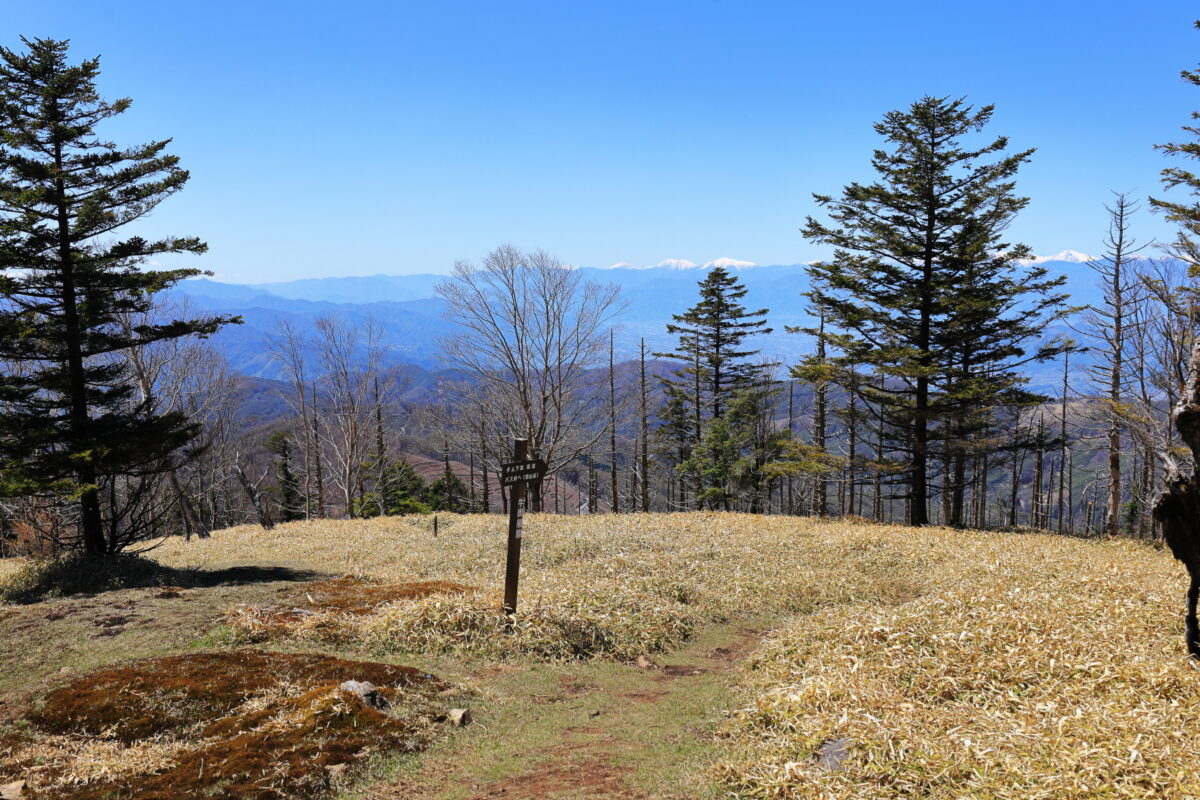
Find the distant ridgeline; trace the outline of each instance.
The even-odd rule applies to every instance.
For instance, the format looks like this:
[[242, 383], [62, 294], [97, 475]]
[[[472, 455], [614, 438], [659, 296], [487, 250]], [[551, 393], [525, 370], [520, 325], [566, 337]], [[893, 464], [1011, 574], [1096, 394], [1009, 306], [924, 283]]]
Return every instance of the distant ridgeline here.
[[[290, 322], [301, 332], [309, 332], [317, 318], [335, 313], [357, 323], [372, 317], [382, 328], [390, 363], [415, 365], [427, 369], [439, 369], [437, 338], [453, 333], [453, 326], [442, 318], [444, 304], [433, 289], [446, 276], [429, 274], [318, 278], [266, 284], [242, 285], [199, 279], [186, 281], [173, 290], [201, 308], [241, 314], [246, 324], [224, 330], [212, 339], [236, 371], [255, 377], [279, 378], [281, 369], [267, 354], [264, 344], [281, 319]], [[587, 280], [619, 284], [628, 306], [620, 318], [616, 342], [618, 360], [632, 359], [643, 337], [651, 351], [669, 349], [674, 344], [665, 327], [672, 314], [680, 313], [695, 301], [697, 282], [703, 277], [704, 267], [676, 260], [649, 267], [580, 268]], [[785, 333], [785, 327], [811, 324], [806, 297], [807, 275], [802, 264], [761, 266], [730, 262], [747, 289], [746, 307], [771, 309], [767, 319], [775, 332], [756, 342], [766, 357], [789, 364], [813, 349], [809, 336]], [[1036, 259], [1054, 275], [1065, 274], [1072, 304], [1083, 306], [1099, 300], [1099, 288], [1083, 254], [1066, 251], [1055, 256]], [[1061, 379], [1060, 368], [1051, 363], [1031, 367], [1032, 385], [1043, 388], [1057, 387]], [[1047, 329], [1047, 336], [1072, 334], [1066, 327]], [[1080, 367], [1088, 356], [1076, 355]]]

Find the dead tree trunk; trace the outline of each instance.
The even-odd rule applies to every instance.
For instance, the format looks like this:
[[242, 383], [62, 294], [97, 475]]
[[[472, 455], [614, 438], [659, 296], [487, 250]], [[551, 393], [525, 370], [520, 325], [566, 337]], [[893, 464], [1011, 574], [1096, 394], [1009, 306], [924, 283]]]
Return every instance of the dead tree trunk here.
[[611, 513], [620, 513], [617, 455], [617, 444], [615, 390], [614, 334], [610, 331], [609, 366], [609, 418], [611, 481]]
[[646, 371], [646, 357], [647, 351], [644, 339], [642, 339], [640, 345], [640, 400], [641, 434], [642, 447], [641, 452], [641, 511], [647, 514], [650, 510], [650, 495], [649, 488], [650, 478], [649, 457], [648, 453], [649, 417]]
[[260, 525], [264, 529], [269, 530], [274, 527], [274, 522], [264, 495], [260, 488], [263, 478], [259, 477], [258, 481], [251, 481], [240, 464], [235, 457], [234, 466], [234, 471], [237, 478], [251, 504], [254, 509]]
[[185, 541], [190, 539], [193, 534], [200, 538], [210, 538], [210, 533], [197, 513], [190, 499], [178, 478], [175, 470], [169, 470], [167, 474], [168, 481], [179, 505], [181, 517], [184, 523], [185, 531]]
[[1172, 419], [1182, 441], [1190, 448], [1192, 455], [1190, 474], [1185, 474], [1168, 452], [1163, 454], [1168, 467], [1165, 492], [1158, 498], [1154, 508], [1154, 517], [1161, 523], [1164, 539], [1175, 557], [1185, 565], [1191, 578], [1186, 601], [1185, 640], [1188, 652], [1192, 657], [1200, 659], [1200, 624], [1197, 619], [1197, 604], [1200, 597], [1200, 473], [1196, 467], [1200, 462], [1200, 341], [1192, 349], [1187, 380], [1180, 398], [1172, 413]]

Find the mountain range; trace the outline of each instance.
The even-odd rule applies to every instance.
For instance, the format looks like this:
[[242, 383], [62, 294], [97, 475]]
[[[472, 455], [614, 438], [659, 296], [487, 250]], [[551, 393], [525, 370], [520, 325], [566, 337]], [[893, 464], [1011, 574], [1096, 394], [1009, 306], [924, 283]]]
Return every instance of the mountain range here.
[[[440, 366], [438, 339], [455, 334], [453, 325], [444, 318], [445, 304], [434, 288], [448, 276], [427, 273], [313, 278], [261, 284], [232, 284], [201, 278], [181, 282], [171, 292], [199, 309], [240, 314], [245, 324], [225, 327], [213, 340], [237, 371], [252, 376], [274, 378], [281, 374], [267, 352], [267, 343], [281, 320], [289, 321], [300, 331], [311, 331], [316, 320], [325, 315], [339, 315], [354, 323], [372, 318], [380, 325], [392, 361], [434, 370]], [[672, 349], [674, 342], [664, 325], [698, 300], [698, 285], [708, 268], [719, 265], [735, 271], [748, 290], [743, 303], [750, 309], [767, 308], [771, 332], [757, 342], [764, 356], [789, 364], [811, 350], [809, 337], [785, 332], [787, 327], [811, 324], [803, 292], [809, 288], [804, 264], [758, 265], [725, 257], [702, 264], [672, 258], [654, 265], [638, 266], [624, 263], [605, 268], [579, 267], [585, 280], [620, 285], [626, 306], [620, 316], [616, 342], [619, 360], [633, 358], [643, 337], [653, 352]], [[1101, 295], [1085, 254], [1070, 250], [1031, 261], [1066, 279], [1066, 289], [1074, 306], [1097, 302]], [[1045, 364], [1033, 374], [1034, 384], [1053, 385], [1057, 369]], [[1065, 327], [1047, 328], [1046, 336], [1068, 333]]]

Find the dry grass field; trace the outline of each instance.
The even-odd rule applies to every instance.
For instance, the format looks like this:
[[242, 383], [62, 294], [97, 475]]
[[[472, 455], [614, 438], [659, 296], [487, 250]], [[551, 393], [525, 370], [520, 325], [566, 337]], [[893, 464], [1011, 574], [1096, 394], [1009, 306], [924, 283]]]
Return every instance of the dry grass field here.
[[[174, 575], [268, 565], [314, 576], [267, 591], [228, 594], [202, 644], [227, 652], [306, 650], [422, 666], [471, 686], [489, 719], [417, 755], [376, 762], [346, 797], [513, 797], [992, 798], [1200, 798], [1200, 669], [1184, 657], [1180, 623], [1185, 572], [1164, 552], [1133, 543], [724, 514], [528, 518], [519, 614], [509, 631], [500, 612], [505, 520], [494, 516], [441, 517], [436, 538], [429, 517], [293, 523], [268, 531], [250, 526], [221, 531], [205, 541], [170, 540], [151, 555]], [[123, 747], [110, 730], [64, 744], [71, 727], [36, 733], [47, 701], [35, 699], [24, 743], [98, 750]], [[847, 759], [832, 770], [815, 758], [824, 743], [844, 739]], [[561, 765], [563, 749], [578, 739], [582, 759], [574, 776]], [[0, 784], [21, 777], [21, 765], [0, 751]], [[184, 761], [159, 747], [154, 776]], [[490, 770], [487, 791], [461, 780]], [[548, 763], [558, 764], [559, 783], [543, 782]], [[527, 740], [528, 752], [509, 753], [513, 736]]]

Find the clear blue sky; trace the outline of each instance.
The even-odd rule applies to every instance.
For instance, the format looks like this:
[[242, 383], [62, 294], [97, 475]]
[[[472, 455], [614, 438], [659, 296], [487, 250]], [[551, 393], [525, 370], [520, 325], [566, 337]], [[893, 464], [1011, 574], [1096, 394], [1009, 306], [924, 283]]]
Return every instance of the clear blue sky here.
[[[75, 57], [102, 56], [101, 91], [108, 97], [131, 96], [135, 105], [108, 133], [122, 143], [169, 136], [193, 177], [186, 190], [160, 207], [145, 230], [201, 235], [212, 249], [199, 263], [227, 280], [247, 282], [330, 275], [447, 271], [456, 258], [476, 258], [501, 242], [548, 249], [569, 263], [591, 266], [727, 256], [762, 263], [796, 263], [823, 255], [798, 233], [816, 192], [834, 193], [849, 180], [868, 178], [875, 119], [926, 94], [953, 95], [998, 106], [990, 132], [1039, 151], [1018, 182], [1032, 202], [1011, 232], [1040, 253], [1098, 249], [1110, 189], [1153, 194], [1165, 160], [1151, 145], [1177, 139], [1190, 111], [1200, 108], [1200, 89], [1182, 83], [1177, 73], [1200, 62], [1199, 7], [1183, 0], [1144, 2], [828, 2], [494, 2], [72, 2], [6, 2], [3, 44], [15, 48], [21, 35], [72, 39]], [[1165, 224], [1145, 211], [1136, 225], [1143, 238], [1170, 236]]]

